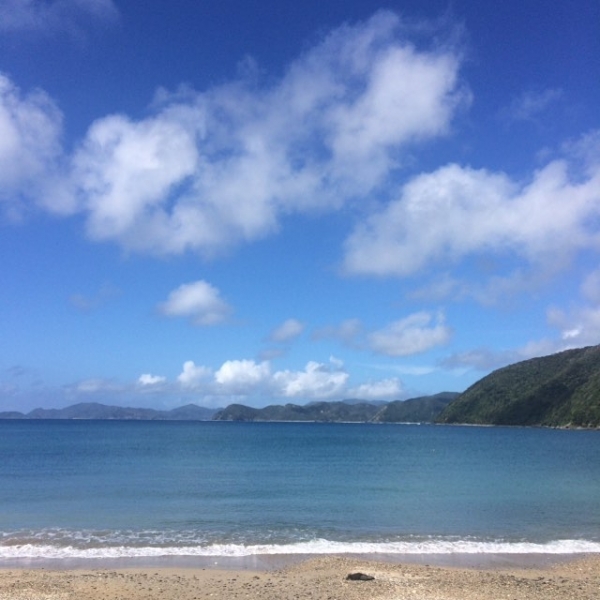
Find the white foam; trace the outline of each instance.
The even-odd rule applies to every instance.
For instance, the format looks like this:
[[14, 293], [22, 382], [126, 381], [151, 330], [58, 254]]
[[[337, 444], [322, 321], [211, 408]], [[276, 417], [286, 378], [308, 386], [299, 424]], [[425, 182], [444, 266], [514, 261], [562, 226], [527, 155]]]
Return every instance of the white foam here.
[[158, 547], [110, 546], [91, 548], [82, 548], [42, 544], [0, 545], [0, 559], [36, 558], [41, 559], [103, 559], [165, 557], [170, 556], [229, 557], [243, 557], [257, 555], [282, 555], [305, 554], [310, 555], [333, 554], [509, 554], [561, 554], [600, 553], [600, 542], [585, 540], [557, 540], [544, 543], [518, 542], [449, 541], [445, 540], [409, 541], [381, 543], [359, 542], [339, 542], [322, 539], [316, 539], [311, 541], [288, 544], [245, 545], [241, 544], [214, 544], [210, 545]]

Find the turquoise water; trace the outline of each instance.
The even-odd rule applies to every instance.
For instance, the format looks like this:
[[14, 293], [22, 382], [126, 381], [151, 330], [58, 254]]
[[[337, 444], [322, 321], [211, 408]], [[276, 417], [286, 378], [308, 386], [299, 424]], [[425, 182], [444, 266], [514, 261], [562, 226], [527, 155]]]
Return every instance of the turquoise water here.
[[470, 552], [600, 552], [600, 431], [396, 425], [113, 421], [0, 421], [0, 558], [62, 558], [180, 556], [241, 556], [245, 555], [338, 552], [427, 553]]

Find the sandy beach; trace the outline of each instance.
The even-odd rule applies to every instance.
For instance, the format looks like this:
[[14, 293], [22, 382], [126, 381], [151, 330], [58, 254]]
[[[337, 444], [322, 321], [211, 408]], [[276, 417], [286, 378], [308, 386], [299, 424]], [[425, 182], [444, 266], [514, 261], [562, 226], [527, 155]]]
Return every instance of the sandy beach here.
[[[600, 556], [594, 555], [573, 560], [563, 561], [544, 567], [539, 566], [479, 568], [461, 568], [420, 564], [395, 564], [335, 556], [314, 558], [280, 568], [263, 570], [206, 568], [82, 569], [57, 570], [44, 568], [28, 569], [0, 569], [0, 600], [218, 600], [298, 600], [302, 599], [331, 600], [455, 600], [595, 600], [600, 597]], [[375, 578], [367, 581], [348, 580], [346, 575], [359, 572]]]

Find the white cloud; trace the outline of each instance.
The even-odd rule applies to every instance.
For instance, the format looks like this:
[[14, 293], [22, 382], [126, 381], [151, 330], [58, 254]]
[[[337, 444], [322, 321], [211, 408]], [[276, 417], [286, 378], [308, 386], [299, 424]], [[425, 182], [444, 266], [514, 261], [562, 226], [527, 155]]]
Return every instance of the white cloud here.
[[8, 216], [16, 219], [22, 215], [25, 205], [24, 201], [40, 204], [57, 212], [67, 212], [70, 208], [70, 200], [64, 192], [64, 181], [59, 174], [59, 164], [61, 157], [62, 114], [45, 92], [35, 90], [24, 96], [8, 77], [0, 73], [0, 205]]
[[160, 375], [145, 373], [128, 383], [102, 378], [92, 378], [56, 389], [44, 385], [37, 380], [22, 388], [15, 382], [0, 380], [0, 386], [11, 394], [15, 394], [25, 402], [25, 394], [30, 396], [28, 402], [39, 402], [35, 398], [55, 398], [50, 405], [70, 404], [97, 396], [99, 402], [129, 406], [147, 406], [147, 396], [159, 393], [163, 406], [167, 408], [180, 405], [185, 401], [207, 406], [221, 407], [232, 402], [241, 402], [252, 406], [293, 401], [301, 404], [310, 400], [342, 400], [346, 398], [379, 399], [395, 399], [404, 392], [401, 381], [395, 377], [387, 379], [371, 381], [353, 386], [349, 385], [350, 376], [342, 361], [332, 356], [327, 362], [309, 361], [303, 369], [273, 371], [268, 361], [258, 362], [247, 359], [227, 360], [217, 369], [197, 364], [191, 360], [185, 361], [180, 373], [174, 381]]
[[213, 325], [224, 321], [230, 314], [231, 308], [220, 296], [220, 292], [213, 286], [202, 280], [186, 284], [183, 284], [170, 293], [166, 301], [159, 306], [162, 313], [171, 317], [189, 317], [195, 325]]
[[149, 374], [141, 374], [138, 380], [138, 383], [143, 386], [152, 386], [164, 383], [166, 382], [166, 377]]
[[260, 363], [250, 360], [230, 360], [225, 362], [215, 374], [214, 378], [217, 386], [227, 393], [236, 394], [247, 394], [268, 383], [271, 375], [269, 363], [265, 361]]
[[194, 387], [199, 385], [212, 376], [212, 370], [208, 367], [199, 365], [198, 367], [193, 361], [189, 360], [184, 363], [182, 373], [178, 376], [177, 381], [185, 387]]
[[456, 109], [466, 99], [458, 78], [461, 57], [450, 49], [416, 48], [406, 37], [408, 29], [393, 12], [380, 12], [367, 21], [335, 30], [293, 62], [279, 80], [263, 82], [250, 65], [245, 78], [200, 92], [184, 89], [174, 94], [159, 92], [150, 117], [136, 121], [123, 116], [110, 115], [95, 121], [72, 158], [71, 186], [92, 239], [113, 240], [129, 250], [159, 254], [174, 254], [192, 250], [210, 256], [231, 245], [260, 238], [276, 230], [283, 215], [337, 209], [351, 199], [365, 196], [381, 185], [402, 165], [401, 156], [415, 143], [444, 134]]
[[272, 331], [269, 337], [270, 341], [280, 343], [288, 342], [299, 336], [304, 330], [304, 324], [296, 319], [290, 318], [283, 322], [282, 324]]
[[579, 307], [569, 312], [557, 309], [549, 309], [547, 316], [549, 324], [559, 330], [563, 347], [580, 347], [590, 345], [596, 345], [600, 343], [600, 306], [585, 306]]
[[304, 371], [279, 371], [273, 374], [273, 382], [283, 397], [310, 398], [325, 398], [338, 397], [345, 391], [349, 375], [343, 368], [343, 364], [336, 359], [332, 358], [329, 365], [312, 361], [307, 364]]
[[17, 33], [32, 32], [37, 32], [45, 34], [62, 31], [66, 31], [78, 34], [83, 21], [90, 19], [97, 21], [114, 21], [118, 16], [118, 10], [112, 0], [0, 0], [0, 32], [13, 32]]
[[[198, 155], [195, 143], [195, 129], [186, 127], [185, 119], [176, 119], [162, 115], [137, 123], [133, 122], [122, 116], [112, 116], [98, 121], [91, 127], [83, 144], [75, 155], [73, 176], [79, 195], [81, 208], [90, 214], [87, 224], [88, 231], [92, 238], [100, 240], [135, 234], [128, 246], [133, 248], [153, 246], [152, 237], [160, 234], [162, 214], [159, 207], [169, 199], [173, 186], [179, 186], [197, 170]], [[158, 244], [168, 243], [159, 237]], [[178, 223], [177, 228], [183, 228], [185, 223]]]
[[395, 378], [391, 378], [373, 382], [365, 383], [350, 389], [348, 392], [351, 397], [366, 400], [382, 400], [397, 399], [403, 392], [403, 387], [399, 379]]
[[373, 332], [368, 335], [368, 344], [374, 352], [390, 356], [406, 356], [423, 352], [448, 342], [451, 336], [451, 329], [445, 324], [443, 314], [432, 315], [424, 311], [410, 315], [405, 318], [391, 323], [379, 330]]
[[405, 276], [411, 275], [434, 264], [454, 265], [470, 256], [494, 252], [523, 259], [531, 266], [551, 270], [567, 264], [571, 255], [581, 248], [599, 248], [600, 234], [593, 226], [600, 214], [600, 148], [591, 146], [592, 150], [582, 161], [573, 150], [570, 160], [555, 160], [536, 172], [528, 183], [518, 183], [503, 174], [451, 165], [414, 178], [404, 186], [399, 197], [355, 229], [346, 242], [345, 269], [352, 273]]
[[347, 384], [349, 376], [340, 360], [332, 356], [328, 364], [310, 360], [303, 371], [283, 370], [272, 372], [269, 361], [257, 362], [247, 359], [226, 361], [213, 373], [211, 368], [195, 365], [193, 361], [187, 361], [184, 365], [183, 371], [178, 378], [178, 382], [184, 387], [196, 390], [198, 394], [204, 394], [213, 397], [246, 397], [251, 399], [256, 397], [277, 399], [288, 398], [308, 399], [317, 398], [342, 398], [347, 392]]
[[[448, 342], [452, 334], [451, 330], [445, 323], [445, 319], [442, 313], [434, 315], [425, 311], [421, 311], [390, 323], [379, 329], [368, 331], [359, 319], [347, 319], [338, 325], [326, 326], [314, 332], [313, 339], [319, 340], [331, 338], [349, 347], [361, 350], [370, 350], [375, 353], [390, 356], [407, 356], [421, 353]], [[397, 366], [391, 367], [387, 366], [386, 371], [391, 368], [398, 370]]]

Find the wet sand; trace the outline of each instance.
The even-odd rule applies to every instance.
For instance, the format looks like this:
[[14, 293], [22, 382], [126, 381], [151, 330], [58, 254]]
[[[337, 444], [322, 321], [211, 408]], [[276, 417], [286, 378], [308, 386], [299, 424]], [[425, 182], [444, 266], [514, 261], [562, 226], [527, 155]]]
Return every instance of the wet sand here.
[[[273, 564], [268, 568], [232, 568], [206, 567], [90, 569], [84, 568], [61, 570], [52, 568], [0, 569], [0, 600], [287, 600], [568, 600], [597, 600], [600, 596], [600, 554], [557, 562], [531, 561], [514, 562], [507, 568], [502, 561], [485, 567], [443, 566], [431, 564], [399, 564], [338, 556], [311, 558], [278, 567]], [[350, 581], [345, 576], [356, 571], [375, 577], [370, 581]]]

